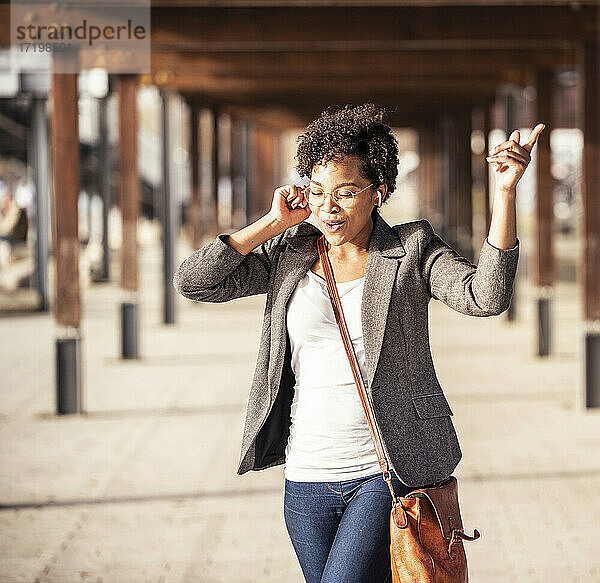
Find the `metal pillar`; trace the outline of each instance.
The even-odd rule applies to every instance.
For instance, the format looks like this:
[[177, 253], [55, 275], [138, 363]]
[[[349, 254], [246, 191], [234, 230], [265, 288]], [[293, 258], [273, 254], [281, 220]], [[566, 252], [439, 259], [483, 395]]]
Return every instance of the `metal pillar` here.
[[259, 209], [260, 206], [257, 201], [260, 191], [256, 159], [257, 161], [257, 124], [253, 121], [247, 121], [247, 132], [246, 136], [247, 146], [247, 159], [248, 163], [247, 170], [247, 214], [248, 222], [253, 222], [260, 216]]
[[473, 188], [471, 138], [472, 124], [472, 113], [470, 105], [456, 111], [456, 158], [455, 162], [457, 177], [457, 187], [454, 192], [454, 198], [456, 209], [456, 239], [457, 249], [461, 255], [474, 262], [473, 246], [472, 193]]
[[456, 154], [454, 135], [454, 126], [452, 118], [448, 113], [444, 113], [441, 119], [441, 140], [442, 144], [441, 169], [441, 182], [442, 238], [452, 246], [456, 245], [454, 227], [456, 222], [453, 218], [452, 213], [453, 207], [451, 199], [452, 195], [456, 192], [456, 179], [454, 167], [454, 162]]
[[122, 303], [121, 311], [122, 359], [138, 358], [137, 341], [138, 337], [137, 324], [138, 259], [137, 230], [138, 209], [140, 198], [140, 185], [137, 161], [137, 91], [138, 77], [134, 74], [123, 74], [118, 77], [119, 109], [120, 178], [119, 185], [119, 205], [122, 221], [121, 268], [120, 287], [132, 298]]
[[39, 310], [46, 312], [50, 309], [48, 293], [48, 283], [47, 266], [49, 254], [49, 203], [50, 199], [49, 168], [49, 143], [46, 110], [47, 98], [34, 97], [31, 106], [30, 140], [31, 154], [31, 162], [36, 193], [36, 204], [35, 223], [36, 227], [35, 252], [35, 258], [36, 266], [34, 276], [34, 283], [39, 295]]
[[201, 170], [202, 172], [201, 156], [200, 107], [198, 103], [192, 100], [189, 104], [190, 110], [190, 161], [191, 183], [191, 190], [187, 215], [187, 225], [193, 248], [198, 249], [201, 245], [203, 230], [203, 220], [201, 186]]
[[[598, 204], [598, 194], [600, 190], [600, 113], [597, 106], [600, 101], [600, 38], [594, 41], [588, 40], [584, 43], [583, 57], [584, 85], [584, 129], [583, 180], [582, 198], [584, 211], [583, 216], [583, 252], [581, 269], [582, 273], [583, 316], [585, 323], [584, 341], [585, 383], [585, 403], [587, 408], [600, 407], [600, 268], [600, 204]], [[595, 17], [596, 25], [600, 24], [600, 9], [597, 7]]]
[[161, 90], [162, 106], [162, 159], [163, 181], [163, 198], [161, 208], [162, 237], [163, 253], [163, 323], [172, 325], [175, 321], [175, 311], [174, 290], [172, 281], [174, 273], [174, 213], [172, 208], [171, 187], [171, 138], [170, 134], [171, 130], [170, 118], [172, 95], [169, 90]]
[[439, 194], [438, 190], [439, 182], [439, 170], [437, 167], [438, 157], [438, 152], [436, 140], [436, 131], [434, 123], [421, 123], [418, 128], [419, 136], [419, 154], [420, 158], [419, 169], [419, 205], [420, 209], [419, 216], [427, 217], [435, 227], [439, 223], [441, 215], [441, 210], [439, 207]]
[[489, 185], [490, 183], [490, 164], [485, 159], [490, 149], [489, 136], [492, 129], [492, 112], [493, 102], [489, 103], [485, 103], [483, 107], [483, 122], [484, 144], [483, 156], [484, 158], [484, 185], [484, 202], [485, 228], [486, 237], [489, 232], [491, 221], [491, 214], [490, 191]]
[[[82, 412], [80, 353], [80, 320], [81, 316], [79, 282], [78, 198], [80, 185], [79, 176], [79, 139], [77, 74], [52, 72], [53, 105], [51, 123], [52, 169], [52, 195], [53, 247], [55, 263], [55, 296], [54, 313], [56, 322], [61, 329], [56, 342], [56, 372], [57, 414], [76, 413]], [[59, 59], [78, 59], [77, 53], [64, 51], [54, 55], [53, 65], [57, 68]]]
[[537, 172], [535, 206], [535, 230], [533, 272], [534, 282], [537, 287], [538, 321], [538, 356], [548, 356], [551, 351], [551, 306], [554, 278], [553, 229], [554, 207], [553, 182], [551, 171], [550, 133], [552, 128], [552, 112], [553, 70], [538, 70], [537, 75], [537, 119], [544, 120], [546, 128], [539, 137], [536, 146], [536, 168]]
[[98, 151], [99, 157], [99, 189], [102, 202], [102, 242], [103, 252], [102, 256], [101, 273], [93, 280], [98, 281], [108, 281], [110, 277], [110, 253], [108, 224], [109, 220], [109, 212], [112, 205], [111, 178], [111, 167], [110, 146], [108, 134], [108, 125], [107, 112], [108, 102], [110, 95], [110, 91], [107, 95], [99, 99], [98, 107], [99, 115], [99, 136]]
[[212, 118], [212, 135], [210, 161], [211, 161], [211, 196], [213, 208], [213, 221], [209, 231], [216, 236], [220, 232], [219, 215], [219, 190], [220, 168], [220, 139], [219, 125], [220, 113], [218, 107], [214, 106], [211, 110]]
[[235, 228], [241, 228], [247, 225], [249, 221], [248, 214], [248, 121], [241, 119], [234, 119], [232, 135], [233, 139], [232, 164], [233, 170], [232, 193], [233, 191], [232, 202], [234, 212], [233, 216]]

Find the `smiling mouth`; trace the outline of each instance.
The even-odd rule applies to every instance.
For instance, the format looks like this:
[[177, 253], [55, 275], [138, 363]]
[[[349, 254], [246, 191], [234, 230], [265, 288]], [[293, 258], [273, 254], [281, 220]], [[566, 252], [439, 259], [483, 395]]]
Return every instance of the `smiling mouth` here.
[[340, 229], [345, 222], [345, 220], [341, 220], [343, 221], [323, 221], [324, 224], [326, 228], [329, 232], [334, 232]]

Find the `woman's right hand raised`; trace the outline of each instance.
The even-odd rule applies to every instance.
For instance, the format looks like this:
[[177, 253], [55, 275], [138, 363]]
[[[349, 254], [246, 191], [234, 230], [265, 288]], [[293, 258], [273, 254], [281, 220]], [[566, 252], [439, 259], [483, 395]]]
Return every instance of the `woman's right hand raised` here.
[[310, 216], [311, 210], [303, 194], [303, 187], [291, 184], [279, 187], [275, 190], [271, 208], [268, 214], [279, 223], [285, 229], [289, 228], [298, 224]]

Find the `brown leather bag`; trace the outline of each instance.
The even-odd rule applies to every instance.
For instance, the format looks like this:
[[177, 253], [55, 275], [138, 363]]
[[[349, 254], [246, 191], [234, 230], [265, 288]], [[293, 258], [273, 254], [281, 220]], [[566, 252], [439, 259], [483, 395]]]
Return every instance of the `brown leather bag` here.
[[384, 479], [388, 485], [392, 498], [392, 507], [390, 515], [390, 557], [393, 583], [468, 583], [468, 569], [466, 555], [462, 540], [477, 540], [481, 534], [475, 529], [473, 537], [464, 533], [458, 498], [458, 482], [453, 475], [438, 484], [415, 489], [404, 497], [396, 497], [391, 482], [391, 477], [380, 434], [359, 367], [345, 320], [323, 234], [316, 242], [334, 312], [366, 416]]

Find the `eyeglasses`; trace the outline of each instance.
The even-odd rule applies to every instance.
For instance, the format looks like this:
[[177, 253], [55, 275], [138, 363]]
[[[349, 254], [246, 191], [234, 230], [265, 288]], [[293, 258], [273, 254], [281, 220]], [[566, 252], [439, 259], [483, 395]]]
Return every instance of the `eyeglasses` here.
[[[330, 194], [334, 202], [343, 207], [349, 207], [354, 203], [355, 197], [363, 191], [375, 184], [373, 182], [358, 191], [354, 191], [347, 187], [341, 187], [328, 194]], [[325, 200], [325, 196], [327, 193], [313, 186], [309, 185], [302, 190], [304, 196], [308, 198], [309, 204], [319, 207], [323, 205]]]

